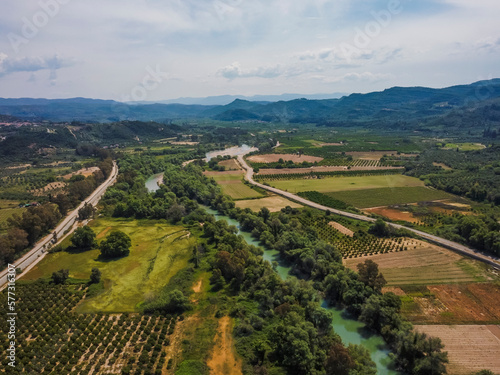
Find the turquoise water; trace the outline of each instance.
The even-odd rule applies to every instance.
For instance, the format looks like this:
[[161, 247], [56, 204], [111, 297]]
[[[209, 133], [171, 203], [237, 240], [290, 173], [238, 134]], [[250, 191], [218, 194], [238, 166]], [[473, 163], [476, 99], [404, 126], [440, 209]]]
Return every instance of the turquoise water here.
[[[362, 322], [347, 318], [343, 310], [330, 307], [323, 300], [322, 307], [333, 313], [332, 327], [345, 344], [358, 344], [362, 345], [370, 351], [371, 357], [376, 364], [378, 374], [389, 375], [399, 375], [400, 373], [390, 369], [392, 362], [388, 355], [389, 351], [382, 337], [367, 330]], [[250, 233], [239, 231], [238, 234], [242, 235], [248, 244], [253, 245], [260, 248], [264, 251], [263, 258], [270, 262], [276, 261], [278, 264], [276, 271], [282, 279], [293, 277], [290, 273], [291, 268], [284, 265], [280, 259], [278, 250], [268, 250], [263, 247], [252, 237]], [[215, 210], [205, 207], [207, 212], [214, 215], [217, 220], [224, 220], [230, 225], [234, 225], [239, 229], [239, 223], [235, 220], [229, 217], [219, 214]]]
[[232, 157], [240, 155], [244, 155], [249, 153], [250, 152], [257, 150], [256, 148], [244, 144], [240, 146], [236, 146], [222, 150], [213, 151], [206, 153], [206, 160], [209, 161], [213, 158], [219, 156], [223, 156], [228, 155]]
[[159, 189], [158, 181], [159, 181], [162, 179], [163, 175], [163, 173], [159, 173], [154, 175], [153, 175], [148, 178], [145, 183], [145, 185], [149, 192], [154, 192]]
[[[358, 344], [362, 345], [370, 351], [372, 360], [376, 363], [377, 369], [377, 373], [383, 375], [400, 375], [400, 373], [390, 369], [392, 362], [388, 355], [389, 351], [384, 341], [381, 336], [374, 334], [366, 329], [363, 323], [346, 317], [343, 310], [329, 307], [324, 300], [321, 305], [333, 314], [332, 326], [345, 344]], [[239, 231], [238, 234], [242, 236], [248, 244], [253, 245], [262, 249], [264, 253], [263, 258], [268, 261], [277, 263], [276, 271], [282, 279], [293, 277], [290, 273], [291, 268], [284, 265], [280, 259], [278, 250], [268, 250], [263, 247], [247, 232]], [[236, 226], [239, 230], [240, 226], [238, 222], [230, 217], [218, 214], [218, 212], [208, 207], [204, 207], [207, 212], [214, 215], [217, 220], [224, 220], [230, 225]], [[151, 176], [146, 182], [146, 186], [151, 193], [159, 189], [158, 180], [162, 177], [161, 173]]]

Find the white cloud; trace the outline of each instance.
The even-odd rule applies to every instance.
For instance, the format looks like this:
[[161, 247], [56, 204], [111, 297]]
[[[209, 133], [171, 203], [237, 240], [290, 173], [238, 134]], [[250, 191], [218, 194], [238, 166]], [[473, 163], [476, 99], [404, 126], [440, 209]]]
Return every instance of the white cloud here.
[[53, 80], [56, 78], [56, 71], [62, 68], [71, 66], [75, 63], [69, 59], [62, 58], [56, 55], [52, 57], [36, 57], [10, 58], [7, 54], [0, 53], [0, 77], [19, 72], [35, 72], [43, 70], [50, 70], [50, 79]]
[[[393, 15], [390, 22], [360, 48], [356, 30], [366, 30], [368, 23], [374, 20], [373, 12], [385, 11], [390, 0], [232, 0], [105, 0], [68, 1], [49, 22], [15, 54], [7, 38], [0, 38], [0, 75], [0, 97], [23, 96], [64, 97], [85, 96], [118, 99], [141, 82], [146, 67], [159, 65], [178, 81], [166, 81], [147, 99], [158, 100], [184, 96], [201, 96], [227, 94], [277, 94], [285, 92], [326, 92], [330, 90], [346, 92], [384, 89], [390, 85], [416, 85], [432, 86], [471, 82], [478, 76], [500, 76], [500, 49], [498, 29], [499, 0], [427, 0], [406, 2], [401, 13]], [[23, 18], [31, 19], [41, 9], [37, 1], [2, 0], [0, 19], [0, 35], [15, 33], [22, 35]], [[25, 72], [26, 79], [19, 79], [19, 72]], [[73, 60], [58, 56], [72, 56]]]
[[238, 78], [249, 78], [253, 77], [264, 78], [276, 78], [286, 73], [280, 65], [272, 66], [267, 66], [248, 69], [242, 69], [238, 62], [235, 62], [225, 67], [224, 67], [217, 72], [217, 75], [223, 76], [225, 78], [232, 80]]
[[380, 73], [374, 73], [365, 71], [360, 73], [355, 72], [351, 72], [338, 76], [330, 76], [320, 75], [314, 76], [314, 78], [323, 82], [330, 83], [362, 82], [372, 83], [376, 82], [385, 81], [394, 77], [390, 74]]

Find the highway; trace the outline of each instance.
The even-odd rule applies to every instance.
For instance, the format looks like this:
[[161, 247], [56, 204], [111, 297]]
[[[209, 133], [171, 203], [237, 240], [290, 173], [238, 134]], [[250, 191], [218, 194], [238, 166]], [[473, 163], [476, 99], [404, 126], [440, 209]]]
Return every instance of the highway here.
[[[76, 229], [77, 225], [74, 224], [77, 222], [79, 208], [80, 210], [86, 202], [96, 206], [100, 199], [111, 185], [113, 185], [118, 174], [118, 168], [116, 162], [113, 162], [113, 168], [111, 173], [107, 180], [100, 185], [92, 194], [75, 209], [68, 214], [57, 226], [51, 233], [43, 238], [35, 244], [31, 250], [22, 257], [14, 262], [14, 265], [22, 270], [23, 274], [33, 267], [45, 256], [47, 248], [52, 244], [55, 245]], [[0, 273], [0, 290], [3, 290], [7, 281], [7, 268]], [[57, 242], [53, 244], [53, 234], [56, 233], [57, 238]], [[19, 278], [21, 275], [17, 275]]]
[[[329, 211], [335, 214], [354, 219], [370, 222], [375, 222], [376, 219], [366, 216], [343, 211], [324, 206], [308, 200], [292, 193], [256, 182], [253, 178], [254, 171], [246, 162], [243, 157], [244, 155], [238, 155], [238, 161], [242, 167], [246, 170], [245, 178], [249, 183], [300, 203], [310, 207], [325, 211]], [[408, 230], [429, 241], [459, 253], [486, 263], [499, 270], [500, 270], [500, 259], [496, 257], [490, 256], [458, 243], [405, 226], [393, 223], [387, 222], [387, 224], [395, 228]]]

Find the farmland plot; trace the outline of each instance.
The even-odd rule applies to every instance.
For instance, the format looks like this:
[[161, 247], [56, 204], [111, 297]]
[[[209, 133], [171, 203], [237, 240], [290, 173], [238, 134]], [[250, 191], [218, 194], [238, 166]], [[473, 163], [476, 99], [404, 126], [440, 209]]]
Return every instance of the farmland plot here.
[[470, 374], [478, 371], [482, 369], [488, 369], [496, 374], [500, 373], [500, 327], [495, 325], [491, 326], [483, 325], [460, 325], [456, 326], [438, 325], [420, 325], [415, 327], [416, 330], [441, 339], [445, 346], [450, 362], [447, 367], [448, 373], [455, 375]]
[[205, 172], [204, 174], [208, 177], [214, 178], [221, 187], [224, 194], [228, 195], [235, 200], [241, 199], [258, 198], [263, 196], [261, 194], [247, 185], [243, 183], [243, 171], [227, 171], [225, 172]]
[[356, 269], [356, 265], [366, 259], [370, 259], [377, 263], [389, 286], [414, 285], [465, 282], [470, 282], [479, 280], [474, 275], [464, 269], [462, 265], [463, 259], [461, 256], [446, 249], [417, 240], [411, 239], [407, 243], [408, 250], [403, 252], [394, 252], [387, 254], [379, 254], [353, 259], [346, 259], [345, 264], [352, 269]]
[[324, 193], [343, 191], [359, 190], [381, 188], [411, 187], [416, 186], [424, 186], [423, 182], [416, 178], [396, 174], [382, 175], [354, 177], [343, 177], [316, 179], [288, 180], [271, 181], [271, 186], [294, 193], [302, 191], [318, 191]]
[[[74, 309], [85, 297], [88, 290], [86, 285], [51, 285], [41, 282], [16, 285], [16, 296], [21, 302], [16, 307], [18, 313], [16, 328], [19, 339], [16, 346], [16, 370], [7, 373], [23, 374], [42, 373], [67, 374], [73, 373], [88, 374], [107, 374], [140, 373], [145, 370], [149, 373], [162, 372], [168, 359], [163, 353], [170, 343], [169, 335], [173, 333], [177, 318], [169, 316], [142, 316], [135, 314], [75, 314]], [[0, 344], [2, 351], [6, 352], [8, 326], [7, 319], [0, 319]], [[4, 290], [0, 295], [0, 313], [6, 316], [7, 294]]]
[[243, 209], [248, 208], [256, 212], [260, 211], [260, 209], [266, 207], [272, 212], [277, 212], [286, 207], [289, 206], [293, 208], [302, 208], [303, 206], [297, 203], [291, 201], [283, 197], [274, 195], [275, 196], [271, 196], [258, 199], [246, 200], [240, 200], [235, 202], [236, 207]]

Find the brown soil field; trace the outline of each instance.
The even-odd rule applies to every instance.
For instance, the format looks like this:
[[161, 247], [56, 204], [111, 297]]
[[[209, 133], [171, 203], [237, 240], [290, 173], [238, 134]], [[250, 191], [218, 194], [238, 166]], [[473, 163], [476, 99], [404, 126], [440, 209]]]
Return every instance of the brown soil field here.
[[354, 232], [351, 230], [345, 227], [339, 223], [333, 221], [328, 223], [328, 225], [329, 225], [343, 234], [347, 236], [352, 237], [354, 236]]
[[496, 324], [500, 323], [500, 287], [492, 283], [470, 283], [466, 284], [446, 285], [432, 285], [419, 287], [417, 293], [410, 288], [407, 296], [403, 298], [403, 314], [412, 322], [416, 324], [475, 324], [479, 323], [488, 324]]
[[61, 176], [65, 179], [70, 179], [72, 176], [81, 174], [82, 175], [86, 177], [91, 175], [95, 172], [99, 170], [99, 168], [97, 167], [92, 167], [88, 168], [84, 168], [79, 170], [75, 172], [70, 173], [63, 176]]
[[351, 171], [364, 171], [379, 170], [398, 169], [402, 169], [398, 167], [387, 167], [365, 166], [355, 166], [350, 168], [349, 170], [347, 166], [316, 166], [318, 167], [302, 168], [293, 168], [271, 169], [260, 169], [258, 175], [279, 174], [296, 174], [300, 173], [321, 172], [344, 171], [350, 170]]
[[299, 204], [286, 199], [280, 196], [274, 195], [268, 197], [257, 199], [236, 201], [235, 203], [236, 207], [243, 209], [248, 208], [256, 212], [260, 211], [261, 208], [266, 207], [272, 212], [277, 212], [286, 207], [287, 206], [294, 208], [302, 208], [303, 206]]
[[383, 216], [391, 220], [400, 220], [408, 222], [415, 223], [419, 222], [418, 218], [415, 218], [411, 212], [403, 211], [394, 208], [386, 207], [373, 207], [375, 208], [370, 208], [362, 210], [363, 212], [368, 213], [372, 213]]
[[305, 155], [287, 154], [265, 154], [263, 155], [254, 155], [247, 158], [250, 162], [265, 163], [278, 162], [280, 158], [286, 161], [292, 161], [296, 163], [305, 162], [303, 161], [310, 162], [320, 162], [324, 158]]
[[236, 357], [233, 341], [232, 330], [232, 322], [229, 316], [225, 316], [220, 319], [215, 340], [215, 344], [210, 359], [206, 362], [210, 370], [210, 374], [219, 375], [242, 375], [242, 361]]
[[[446, 308], [446, 317], [449, 322], [500, 322], [500, 288], [490, 283], [485, 284], [480, 283], [476, 284], [456, 285], [436, 285], [428, 286], [429, 291], [433, 293], [443, 304]], [[436, 319], [437, 317], [427, 317]]]
[[344, 260], [346, 266], [355, 270], [358, 263], [362, 262], [366, 259], [370, 259], [377, 263], [389, 286], [437, 284], [463, 282], [471, 282], [476, 281], [475, 277], [461, 267], [459, 263], [465, 261], [460, 255], [446, 249], [421, 241], [413, 239], [408, 239], [405, 244], [408, 248], [406, 251], [366, 256]]
[[476, 372], [482, 369], [487, 369], [496, 374], [500, 373], [500, 330], [499, 326], [476, 325], [459, 325], [455, 326], [441, 325], [421, 325], [415, 326], [415, 330], [426, 333], [430, 336], [439, 337], [445, 346], [444, 350], [448, 352], [449, 363], [447, 367], [448, 374], [457, 375], [464, 375]]
[[241, 170], [241, 168], [240, 166], [235, 159], [231, 159], [229, 160], [225, 160], [218, 163], [220, 165], [225, 167], [227, 171], [228, 170]]

